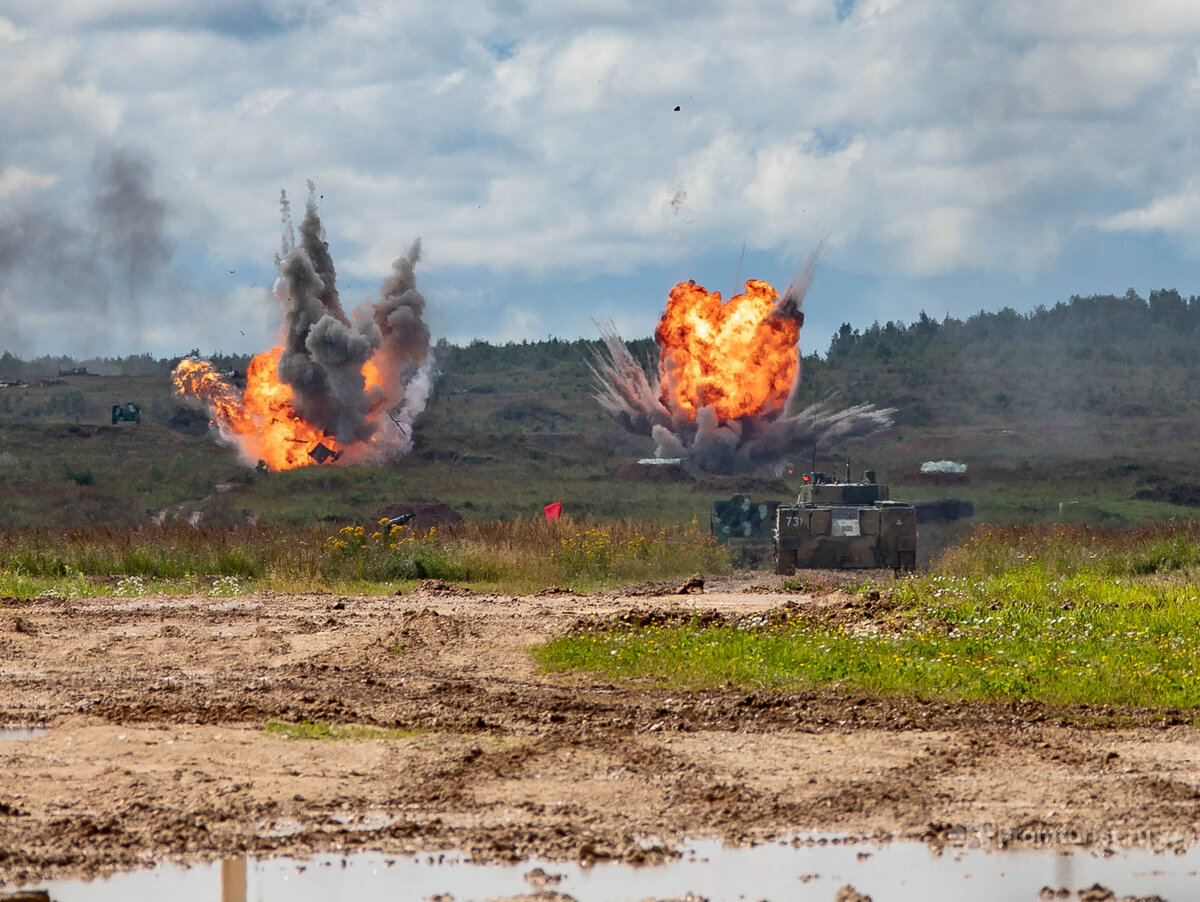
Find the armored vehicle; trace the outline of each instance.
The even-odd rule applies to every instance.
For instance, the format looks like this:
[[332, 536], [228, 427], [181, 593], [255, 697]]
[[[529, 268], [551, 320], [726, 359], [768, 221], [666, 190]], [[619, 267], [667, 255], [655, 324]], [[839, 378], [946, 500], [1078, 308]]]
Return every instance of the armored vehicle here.
[[846, 482], [839, 482], [819, 472], [807, 473], [795, 505], [781, 505], [777, 510], [774, 534], [776, 573], [791, 575], [798, 568], [870, 568], [915, 569], [917, 530], [915, 505], [889, 500], [888, 486], [876, 483], [874, 470], [866, 470], [861, 482], [851, 483], [847, 466]]
[[134, 422], [140, 424], [141, 420], [141, 411], [139, 405], [133, 402], [127, 402], [126, 404], [112, 405], [111, 420], [112, 425], [116, 425], [121, 421], [125, 421]]

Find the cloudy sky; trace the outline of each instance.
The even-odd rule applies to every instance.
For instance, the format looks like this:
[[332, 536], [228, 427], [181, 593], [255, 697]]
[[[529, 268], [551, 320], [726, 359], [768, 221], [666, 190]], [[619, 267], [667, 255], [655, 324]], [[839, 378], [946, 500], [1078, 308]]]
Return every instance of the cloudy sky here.
[[1022, 311], [1080, 294], [1172, 287], [1199, 294], [1200, 180], [1200, 4], [1186, 0], [1009, 0], [963, 4], [952, 0], [658, 0], [471, 0], [440, 2], [256, 0], [0, 0], [0, 347], [23, 356], [255, 351], [270, 345], [281, 318], [270, 292], [280, 240], [280, 189], [299, 207], [313, 181], [347, 307], [369, 296], [416, 236], [424, 242], [418, 272], [434, 334], [454, 341], [596, 337], [595, 321], [612, 321], [627, 338], [651, 334], [672, 283], [689, 277], [729, 297], [739, 273], [783, 286], [809, 250], [828, 237], [807, 306], [804, 351], [824, 351], [839, 324], [963, 315], [1010, 306]]

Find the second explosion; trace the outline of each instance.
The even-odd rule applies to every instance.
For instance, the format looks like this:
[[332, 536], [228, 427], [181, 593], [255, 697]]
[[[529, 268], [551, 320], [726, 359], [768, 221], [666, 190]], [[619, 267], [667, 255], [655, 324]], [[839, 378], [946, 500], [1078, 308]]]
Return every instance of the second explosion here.
[[598, 353], [592, 365], [597, 401], [614, 420], [630, 432], [653, 437], [658, 457], [683, 459], [692, 469], [715, 473], [750, 473], [774, 470], [790, 458], [807, 453], [815, 443], [825, 446], [890, 426], [892, 410], [866, 404], [840, 409], [821, 403], [790, 414], [788, 408], [800, 379], [799, 337], [803, 320], [802, 303], [815, 273], [815, 252], [781, 296], [768, 282], [747, 280], [745, 292], [723, 303], [719, 292], [710, 293], [692, 281], [678, 284], [673, 289], [655, 334], [660, 359], [657, 373], [649, 376], [614, 330], [602, 329], [605, 351]]

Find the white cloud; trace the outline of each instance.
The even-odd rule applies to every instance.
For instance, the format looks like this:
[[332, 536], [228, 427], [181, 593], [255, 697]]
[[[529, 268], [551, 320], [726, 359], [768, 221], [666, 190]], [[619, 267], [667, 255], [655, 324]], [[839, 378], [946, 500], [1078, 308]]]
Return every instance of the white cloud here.
[[0, 42], [7, 43], [16, 43], [25, 39], [25, 32], [17, 27], [10, 19], [0, 16]]
[[31, 172], [9, 165], [0, 175], [0, 199], [6, 199], [46, 189], [52, 187], [58, 180], [56, 176], [41, 173]]
[[1181, 191], [1154, 199], [1140, 208], [1128, 210], [1103, 218], [1098, 224], [1103, 230], [1118, 232], [1137, 232], [1160, 231], [1171, 233], [1188, 233], [1194, 235], [1200, 232], [1200, 191], [1193, 181], [1189, 181]]
[[901, 242], [901, 250], [912, 262], [905, 268], [914, 275], [935, 275], [955, 268], [976, 266], [982, 263], [980, 249], [973, 245], [983, 231], [974, 210], [959, 207], [942, 207], [929, 210], [922, 210], [918, 214], [895, 218], [888, 227], [888, 234]]
[[439, 94], [444, 94], [452, 90], [456, 87], [464, 83], [467, 77], [467, 73], [465, 69], [460, 68], [455, 70], [441, 79], [434, 89], [434, 93]]
[[238, 111], [249, 117], [265, 117], [274, 112], [279, 106], [294, 96], [294, 91], [290, 88], [271, 87], [251, 92], [243, 97], [237, 105]]
[[455, 340], [468, 341], [476, 338], [494, 343], [517, 342], [524, 340], [536, 340], [545, 336], [540, 315], [528, 308], [506, 305], [502, 310], [499, 323], [494, 323], [490, 328], [472, 330], [466, 323], [457, 323]]
[[1191, 0], [1141, 0], [1136, 4], [1120, 0], [1007, 0], [994, 6], [992, 14], [1005, 31], [1043, 41], [1062, 37], [1073, 38], [1084, 36], [1108, 38], [1118, 41], [1149, 39], [1186, 39], [1200, 34], [1200, 7]]
[[315, 179], [338, 272], [369, 285], [414, 238], [421, 235], [428, 272], [483, 267], [496, 281], [589, 278], [705, 258], [741, 244], [788, 259], [829, 231], [828, 263], [880, 281], [985, 272], [1035, 279], [1092, 230], [1195, 233], [1200, 217], [1192, 176], [1200, 166], [1192, 126], [1200, 99], [1200, 6], [1180, 0], [1152, 0], [1136, 8], [1121, 0], [1021, 0], [982, 7], [922, 0], [861, 0], [839, 13], [834, 0], [641, 4], [620, 0], [525, 3], [521, 12], [474, 0], [450, 18], [436, 5], [158, 0], [18, 0], [0, 21], [0, 197], [38, 189], [70, 204], [85, 182], [97, 144], [129, 144], [154, 156], [158, 188], [170, 203], [173, 236], [209, 269], [255, 262], [267, 272], [279, 241], [277, 191], [287, 186], [299, 210], [306, 178]]
[[1137, 103], [1146, 92], [1161, 82], [1172, 66], [1172, 59], [1156, 46], [1099, 46], [1089, 43], [1066, 45], [1038, 45], [1022, 58], [1019, 64], [1016, 83], [1034, 98], [1036, 113], [1071, 116], [1100, 112], [1109, 113], [1125, 109]]

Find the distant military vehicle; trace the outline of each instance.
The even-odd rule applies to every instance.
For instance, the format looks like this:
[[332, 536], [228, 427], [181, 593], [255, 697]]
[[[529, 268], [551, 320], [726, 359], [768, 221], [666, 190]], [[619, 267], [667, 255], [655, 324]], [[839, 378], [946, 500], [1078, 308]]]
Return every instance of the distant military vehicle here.
[[141, 420], [141, 409], [135, 402], [128, 402], [112, 406], [111, 423], [115, 425], [122, 421], [134, 422], [140, 424]]
[[917, 540], [916, 511], [913, 504], [889, 501], [888, 486], [877, 483], [874, 470], [866, 470], [860, 483], [850, 483], [847, 464], [846, 482], [839, 482], [820, 472], [807, 473], [795, 505], [782, 505], [777, 509], [774, 536], [776, 573], [790, 575], [798, 568], [890, 568], [898, 571], [915, 569]]

